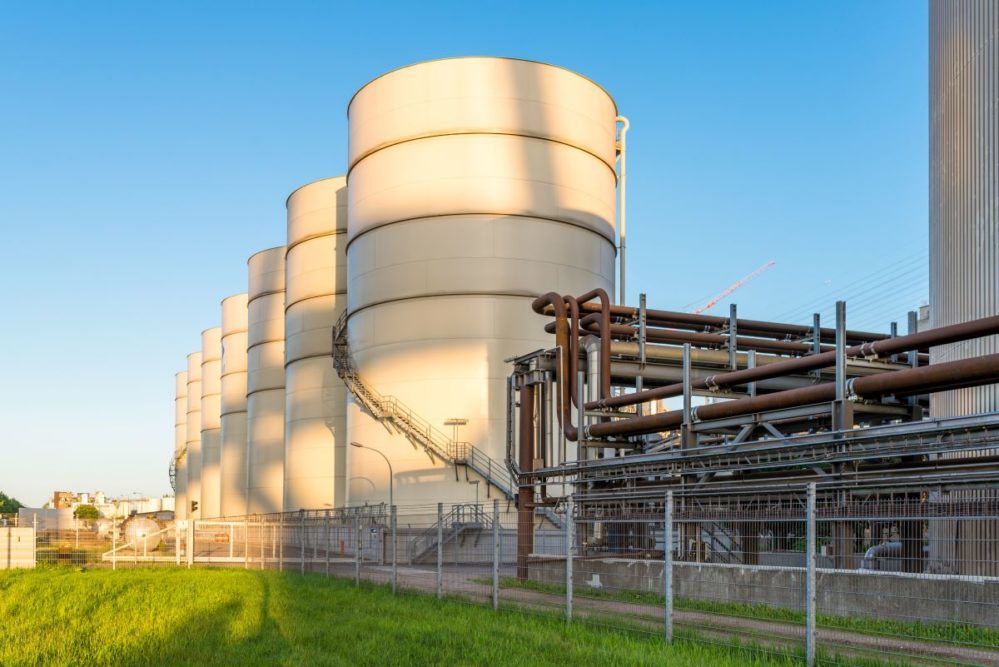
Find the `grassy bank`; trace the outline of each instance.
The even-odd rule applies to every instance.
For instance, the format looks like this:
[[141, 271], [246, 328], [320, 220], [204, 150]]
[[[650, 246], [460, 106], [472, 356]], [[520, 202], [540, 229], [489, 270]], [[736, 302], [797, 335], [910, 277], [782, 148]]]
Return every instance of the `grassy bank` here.
[[[943, 642], [952, 642], [987, 647], [999, 646], [999, 631], [992, 629], [957, 623], [932, 624], [872, 618], [839, 616], [819, 612], [816, 618], [817, 627], [846, 630], [873, 635], [882, 635]], [[751, 619], [779, 621], [800, 624], [805, 622], [805, 612], [762, 604], [754, 604], [704, 600], [676, 597], [674, 601], [674, 609], [698, 611]], [[664, 605], [664, 596], [650, 592], [588, 588], [583, 589], [576, 584], [574, 594], [582, 597], [660, 606]], [[500, 583], [500, 588], [520, 588], [565, 596], [565, 585], [531, 581], [521, 581], [511, 577], [502, 577]]]
[[579, 626], [566, 626], [557, 618], [509, 613], [497, 614], [487, 608], [405, 592], [393, 597], [387, 589], [375, 586], [356, 588], [349, 582], [288, 573], [214, 569], [141, 569], [122, 571], [81, 571], [48, 568], [31, 571], [0, 572], [0, 617], [5, 619], [4, 633], [0, 633], [0, 664], [172, 665], [177, 664], [297, 664], [362, 665], [422, 664], [557, 665], [710, 665], [785, 664], [749, 651], [688, 643], [666, 645], [659, 639]]

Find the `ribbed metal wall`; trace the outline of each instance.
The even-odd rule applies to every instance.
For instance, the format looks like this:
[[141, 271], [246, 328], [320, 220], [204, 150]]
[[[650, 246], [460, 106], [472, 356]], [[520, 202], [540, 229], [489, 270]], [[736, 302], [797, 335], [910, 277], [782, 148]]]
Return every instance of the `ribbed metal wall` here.
[[343, 505], [346, 485], [346, 389], [331, 363], [333, 326], [346, 306], [347, 280], [346, 259], [347, 209], [346, 178], [341, 176], [319, 180], [298, 188], [287, 199], [287, 225], [285, 333], [286, 341], [285, 387], [286, 391], [285, 426], [285, 511]]
[[247, 510], [246, 490], [247, 410], [246, 406], [247, 376], [248, 295], [244, 293], [228, 297], [221, 302], [222, 317], [221, 406], [221, 481], [220, 516], [233, 516], [245, 514]]
[[[932, 327], [942, 326], [999, 313], [999, 89], [999, 4], [993, 0], [935, 0], [930, 3], [930, 302]], [[970, 414], [999, 409], [999, 386], [993, 385], [935, 394], [930, 401], [933, 416]], [[933, 363], [993, 353], [999, 350], [999, 340], [994, 337], [932, 349]]]
[[[933, 0], [930, 4], [930, 325], [937, 327], [999, 313], [999, 78], [999, 4], [993, 0]], [[999, 523], [992, 521], [963, 522], [958, 532], [956, 522], [930, 526], [930, 559], [940, 571], [971, 575], [999, 576]], [[972, 414], [999, 409], [999, 384], [931, 395], [932, 416]], [[931, 362], [941, 362], [997, 352], [999, 339], [992, 337], [931, 349]], [[996, 500], [995, 491], [955, 491], [948, 500]]]
[[187, 372], [183, 371], [175, 374], [175, 448], [174, 452], [175, 466], [175, 516], [179, 519], [187, 519], [187, 504], [186, 433], [187, 411]]

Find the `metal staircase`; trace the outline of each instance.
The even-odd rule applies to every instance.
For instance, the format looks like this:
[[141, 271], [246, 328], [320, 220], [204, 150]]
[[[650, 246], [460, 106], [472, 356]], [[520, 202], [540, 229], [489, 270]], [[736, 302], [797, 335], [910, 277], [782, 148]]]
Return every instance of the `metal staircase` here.
[[474, 539], [473, 547], [477, 545], [481, 535], [492, 528], [492, 517], [484, 511], [481, 504], [466, 503], [453, 505], [451, 509], [441, 520], [425, 530], [409, 543], [408, 550], [409, 563], [421, 562], [432, 554], [436, 557], [439, 534], [441, 537], [440, 543], [446, 546], [450, 543], [463, 545], [467, 539]]
[[346, 327], [347, 315], [346, 310], [333, 327], [333, 359], [336, 372], [351, 393], [371, 415], [389, 430], [401, 433], [416, 445], [423, 448], [431, 457], [472, 470], [501, 492], [507, 499], [514, 499], [516, 492], [516, 482], [509, 469], [468, 443], [453, 440], [415, 413], [395, 397], [382, 395], [364, 382], [353, 367], [347, 340]]

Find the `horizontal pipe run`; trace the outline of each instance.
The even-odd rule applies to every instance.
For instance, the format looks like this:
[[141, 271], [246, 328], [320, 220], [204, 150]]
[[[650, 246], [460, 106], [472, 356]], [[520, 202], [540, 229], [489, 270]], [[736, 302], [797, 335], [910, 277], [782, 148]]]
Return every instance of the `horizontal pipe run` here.
[[[670, 327], [698, 330], [709, 328], [728, 328], [729, 318], [702, 314], [646, 309], [646, 318], [649, 323]], [[810, 339], [814, 332], [811, 326], [743, 319], [737, 319], [736, 324], [738, 332], [760, 335]], [[891, 335], [881, 333], [847, 330], [847, 341], [851, 344], [860, 344], [865, 342], [889, 339]], [[638, 320], [638, 308], [624, 305], [612, 305], [609, 312], [612, 316], [633, 320]], [[835, 343], [835, 328], [820, 328], [821, 342]], [[588, 313], [600, 312], [596, 304], [581, 305], [581, 311]], [[553, 314], [547, 310], [548, 315]]]
[[[886, 358], [901, 352], [992, 335], [999, 334], [999, 315], [911, 334], [850, 347], [845, 350], [846, 357], [860, 357], [868, 359]], [[818, 354], [794, 358], [753, 368], [714, 375], [695, 382], [693, 386], [694, 390], [724, 388], [776, 377], [822, 369], [834, 365], [836, 358], [835, 350]], [[587, 409], [616, 408], [681, 395], [683, 391], [681, 382], [645, 391], [622, 395], [587, 404]]]
[[[931, 393], [943, 388], [950, 389], [982, 385], [999, 382], [999, 353], [974, 358], [852, 379], [848, 383], [848, 392], [856, 397], [876, 399], [888, 394]], [[835, 382], [817, 385], [749, 398], [699, 406], [695, 412], [695, 419], [704, 421], [833, 401], [836, 397]], [[674, 429], [682, 424], [683, 416], [679, 410], [624, 420], [592, 424], [587, 431], [587, 435], [595, 438], [637, 435]]]

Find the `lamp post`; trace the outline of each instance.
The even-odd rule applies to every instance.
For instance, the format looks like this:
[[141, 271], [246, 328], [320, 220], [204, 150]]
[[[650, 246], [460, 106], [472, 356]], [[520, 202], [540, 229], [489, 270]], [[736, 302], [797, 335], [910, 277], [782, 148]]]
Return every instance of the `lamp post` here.
[[389, 502], [390, 508], [394, 506], [394, 473], [390, 462], [387, 456], [379, 450], [367, 446], [355, 441], [351, 441], [350, 445], [357, 448], [366, 449], [374, 452], [380, 455], [385, 461], [389, 470]]

